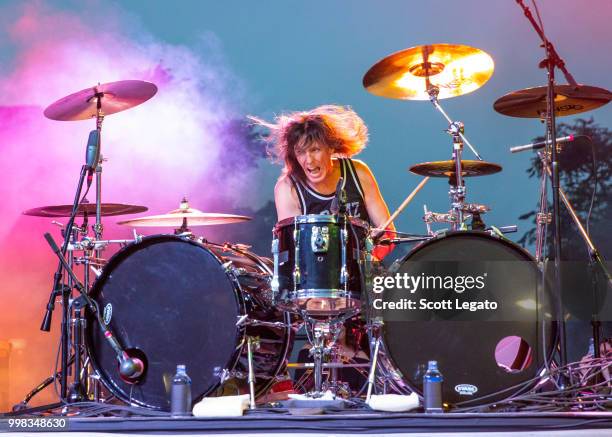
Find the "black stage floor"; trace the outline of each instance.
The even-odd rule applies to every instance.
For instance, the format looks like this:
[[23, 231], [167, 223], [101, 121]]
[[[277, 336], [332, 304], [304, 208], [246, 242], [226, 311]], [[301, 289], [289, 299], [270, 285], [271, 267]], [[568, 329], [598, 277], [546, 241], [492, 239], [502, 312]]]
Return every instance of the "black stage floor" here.
[[[191, 418], [178, 419], [167, 417], [68, 417], [67, 428], [56, 431], [71, 433], [154, 434], [166, 435], [225, 434], [241, 435], [250, 434], [323, 434], [327, 435], [334, 434], [401, 434], [424, 433], [434, 434], [477, 433], [484, 435], [491, 433], [508, 433], [512, 435], [522, 435], [534, 433], [538, 435], [569, 435], [566, 431], [576, 431], [583, 435], [612, 435], [612, 413], [598, 412], [556, 413], [468, 413], [422, 414], [355, 412], [312, 415], [292, 415], [285, 410], [277, 413], [266, 410], [262, 412], [250, 411], [243, 417]], [[46, 429], [9, 429], [9, 418], [0, 418], [0, 431], [54, 431]]]

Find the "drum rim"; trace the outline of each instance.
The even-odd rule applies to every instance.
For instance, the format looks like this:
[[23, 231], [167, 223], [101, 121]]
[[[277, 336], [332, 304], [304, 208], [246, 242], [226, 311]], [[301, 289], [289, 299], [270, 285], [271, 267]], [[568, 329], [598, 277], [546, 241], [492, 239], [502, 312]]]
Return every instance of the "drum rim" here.
[[[286, 218], [276, 223], [274, 227], [275, 230], [279, 230], [283, 228], [297, 224], [307, 224], [326, 223], [341, 224], [341, 219], [343, 216], [327, 214], [309, 214], [307, 215], [300, 215]], [[370, 227], [368, 223], [360, 218], [348, 216], [349, 220], [353, 226], [357, 226], [366, 230]]]
[[[90, 295], [95, 300], [112, 271], [140, 245], [144, 242], [165, 241], [178, 241], [198, 246], [211, 254], [222, 269], [223, 262], [217, 254], [208, 248], [203, 243], [181, 236], [170, 234], [157, 234], [144, 237], [123, 247], [111, 257], [100, 275], [92, 285]], [[106, 376], [111, 372], [101, 365], [99, 358], [93, 345], [94, 334], [92, 329], [88, 329], [84, 336], [85, 347], [92, 366], [98, 375], [102, 384], [115, 396], [128, 404], [140, 406], [157, 410], [164, 410], [159, 406], [149, 404], [125, 395], [123, 389], [117, 385], [113, 379]], [[230, 371], [234, 369], [238, 363], [242, 352], [246, 344], [246, 324], [236, 326], [235, 346], [234, 351], [229, 358], [225, 367]], [[243, 316], [247, 314], [246, 306], [243, 294], [237, 292], [241, 290], [239, 280], [233, 274], [225, 274], [231, 284], [239, 314]], [[223, 382], [219, 382], [201, 393], [194, 394], [194, 401], [204, 398], [218, 388]], [[86, 317], [91, 325], [97, 324], [92, 313], [87, 310]], [[280, 372], [281, 364], [275, 373]], [[122, 378], [117, 375], [118, 380]]]
[[429, 239], [420, 242], [401, 258], [393, 262], [393, 263], [389, 268], [389, 273], [395, 273], [398, 267], [402, 265], [410, 257], [417, 252], [431, 244], [436, 244], [436, 242], [444, 240], [448, 238], [463, 238], [469, 236], [473, 236], [502, 243], [510, 247], [525, 256], [528, 260], [533, 262], [538, 270], [540, 269], [534, 256], [528, 251], [516, 243], [504, 237], [485, 231], [466, 230], [464, 231], [452, 231], [437, 235]]
[[[287, 295], [292, 295], [298, 298], [331, 298], [329, 299], [337, 298], [358, 300], [362, 300], [359, 298], [352, 298], [350, 294], [353, 294], [360, 297], [361, 293], [356, 291], [340, 289], [300, 289], [296, 290], [286, 290]], [[318, 295], [318, 293], [328, 293], [328, 295]], [[333, 296], [329, 296], [330, 293], [335, 295]]]

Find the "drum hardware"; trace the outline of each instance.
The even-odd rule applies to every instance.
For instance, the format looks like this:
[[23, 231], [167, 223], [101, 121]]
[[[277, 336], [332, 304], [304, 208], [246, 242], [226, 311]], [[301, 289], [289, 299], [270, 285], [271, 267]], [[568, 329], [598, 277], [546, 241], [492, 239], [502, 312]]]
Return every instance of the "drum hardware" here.
[[[68, 356], [70, 328], [70, 314], [68, 314], [68, 301], [74, 285], [72, 277], [68, 278], [68, 287], [63, 285], [63, 266], [62, 259], [66, 255], [69, 242], [74, 242], [73, 227], [76, 216], [86, 216], [94, 211], [93, 206], [86, 206], [85, 197], [81, 198], [81, 192], [86, 181], [88, 191], [93, 181], [93, 173], [96, 173], [96, 199], [95, 208], [96, 222], [93, 228], [97, 240], [102, 238], [102, 222], [101, 182], [102, 174], [101, 138], [102, 124], [105, 116], [131, 107], [143, 102], [153, 96], [157, 90], [156, 86], [147, 82], [137, 81], [123, 81], [100, 85], [72, 94], [57, 101], [44, 110], [45, 117], [55, 120], [81, 120], [96, 117], [96, 128], [90, 132], [87, 143], [85, 157], [86, 163], [82, 166], [73, 204], [56, 207], [45, 207], [41, 210], [29, 210], [24, 214], [49, 217], [68, 216], [69, 220], [63, 233], [64, 239], [60, 253], [61, 256], [55, 273], [52, 287], [41, 327], [41, 331], [49, 331], [56, 297], [61, 295], [63, 304], [62, 320], [60, 398], [66, 399], [68, 394]], [[86, 268], [85, 272], [86, 288], [88, 271]], [[78, 377], [80, 368], [73, 373]], [[100, 259], [100, 253], [96, 250], [96, 257]]]
[[[459, 121], [453, 121], [441, 106], [438, 100], [466, 94], [477, 89], [486, 83], [493, 73], [494, 65], [492, 58], [483, 51], [469, 46], [442, 44], [413, 47], [390, 55], [377, 62], [364, 76], [363, 85], [371, 93], [385, 97], [408, 100], [429, 100], [449, 123], [446, 132], [451, 136], [453, 145], [451, 161], [447, 161], [445, 176], [449, 178], [452, 215], [458, 218], [450, 223], [453, 230], [460, 230], [465, 220], [463, 208], [466, 192], [463, 177], [469, 175], [464, 173], [462, 157], [463, 147], [465, 143], [480, 161], [484, 160], [464, 134], [464, 124]], [[440, 174], [426, 172], [421, 174], [428, 176], [440, 176]], [[494, 167], [502, 168], [493, 164], [489, 165]], [[486, 168], [488, 163], [483, 163]]]
[[253, 349], [259, 349], [260, 345], [260, 339], [257, 337], [250, 337], [250, 335], [247, 339], [248, 370], [248, 379], [250, 398], [250, 409], [256, 409], [255, 396], [255, 383], [256, 379], [254, 370], [253, 359]]
[[[554, 145], [557, 139], [556, 128], [556, 116], [576, 114], [605, 105], [612, 99], [612, 93], [604, 89], [578, 84], [566, 68], [565, 63], [556, 51], [554, 46], [544, 33], [543, 27], [536, 22], [530, 10], [522, 0], [516, 1], [540, 38], [545, 52], [545, 58], [540, 62], [539, 67], [546, 70], [547, 78], [546, 86], [517, 91], [502, 97], [495, 102], [494, 109], [504, 115], [529, 118], [538, 118], [545, 122], [545, 134], [547, 149], [539, 158], [551, 161], [543, 166], [540, 199], [540, 213], [547, 217], [547, 205], [546, 179], [550, 176], [552, 187], [552, 200], [554, 267], [555, 311], [559, 326], [559, 346], [560, 368], [567, 368], [567, 353], [564, 312], [562, 296], [560, 203], [563, 201], [567, 206], [573, 221], [578, 225], [579, 231], [589, 250], [592, 262], [600, 268], [610, 284], [610, 275], [605, 268], [603, 260], [582, 226], [561, 188], [559, 176], [558, 150]], [[544, 236], [546, 223], [537, 224], [538, 261], [543, 261]], [[569, 85], [556, 85], [555, 80], [555, 71], [557, 67], [563, 74]], [[565, 386], [568, 378], [560, 371], [559, 376], [560, 385]], [[550, 153], [550, 159], [545, 155]]]
[[[551, 155], [542, 150], [537, 152], [544, 170], [542, 171], [540, 187], [540, 209], [536, 216], [536, 258], [540, 264], [544, 264], [544, 260], [546, 228], [553, 222], [553, 213], [547, 211], [548, 207], [547, 192], [547, 180], [553, 176], [551, 169]], [[576, 227], [580, 236], [587, 247], [589, 258], [589, 268], [594, 282], [592, 286], [594, 298], [594, 305], [597, 306], [597, 282], [596, 284], [597, 271], [602, 272], [609, 286], [612, 286], [612, 277], [606, 266], [606, 261], [601, 255], [587, 231], [584, 227], [573, 206], [562, 188], [558, 187], [559, 196]], [[599, 309], [595, 307], [592, 312], [592, 317], [591, 321], [593, 332], [595, 358], [599, 358], [599, 347], [601, 343], [600, 332], [600, 323], [597, 317]]]
[[377, 336], [374, 342], [374, 350], [371, 361], [371, 365], [370, 370], [368, 376], [366, 403], [369, 403], [372, 393], [375, 382], [376, 371], [378, 362], [378, 357], [380, 346], [380, 337]]
[[[370, 363], [348, 363], [330, 362], [328, 363], [322, 363], [322, 367], [325, 368], [370, 368]], [[288, 363], [287, 367], [297, 369], [311, 369], [315, 367], [315, 363], [309, 362], [303, 363], [299, 363]]]

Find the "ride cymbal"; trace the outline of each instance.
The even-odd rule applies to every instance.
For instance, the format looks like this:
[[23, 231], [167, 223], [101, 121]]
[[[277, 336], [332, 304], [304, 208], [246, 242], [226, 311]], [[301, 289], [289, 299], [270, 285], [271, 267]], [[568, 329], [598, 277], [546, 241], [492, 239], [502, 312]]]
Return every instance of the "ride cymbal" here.
[[[54, 205], [52, 206], [46, 206], [30, 209], [23, 212], [24, 215], [43, 217], [70, 217], [72, 213], [73, 205]], [[148, 208], [143, 206], [113, 203], [101, 203], [101, 216], [113, 216], [140, 213], [148, 210]], [[86, 215], [91, 216], [96, 216], [96, 203], [85, 203], [78, 205], [77, 216], [82, 216]]]
[[110, 115], [136, 106], [148, 100], [156, 94], [157, 86], [149, 82], [138, 80], [124, 80], [102, 84], [76, 92], [60, 99], [50, 105], [45, 109], [44, 114], [49, 119], [61, 121], [67, 121], [84, 120], [96, 117], [98, 101], [100, 102], [100, 107], [102, 115]]
[[[441, 161], [427, 162], [414, 165], [409, 168], [409, 171], [418, 175], [436, 177], [453, 177], [455, 174], [455, 160], [448, 160], [446, 161]], [[489, 175], [499, 172], [503, 169], [500, 165], [488, 162], [475, 160], [462, 160], [462, 177], [471, 177]]]
[[379, 96], [397, 99], [414, 100], [430, 100], [428, 91], [431, 86], [438, 88], [438, 99], [454, 97], [470, 93], [485, 84], [493, 74], [494, 63], [491, 57], [485, 52], [479, 49], [464, 45], [442, 44], [434, 44], [414, 47], [397, 52], [382, 59], [369, 69], [363, 79], [363, 86], [371, 93]]
[[[577, 114], [595, 109], [608, 103], [612, 98], [612, 93], [605, 89], [586, 85], [580, 85], [576, 88], [570, 85], [555, 85], [555, 113], [557, 117]], [[544, 118], [547, 110], [547, 86], [540, 86], [511, 92], [496, 100], [493, 106], [496, 111], [504, 115], [522, 118]]]

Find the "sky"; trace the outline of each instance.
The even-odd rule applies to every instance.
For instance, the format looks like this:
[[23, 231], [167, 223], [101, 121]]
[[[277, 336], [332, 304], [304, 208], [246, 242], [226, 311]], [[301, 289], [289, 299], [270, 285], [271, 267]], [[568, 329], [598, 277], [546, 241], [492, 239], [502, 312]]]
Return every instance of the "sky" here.
[[[278, 0], [260, 2], [222, 1], [25, 1], [0, 0], [0, 180], [1, 184], [0, 271], [5, 292], [11, 290], [0, 313], [0, 340], [11, 340], [16, 355], [24, 361], [34, 348], [45, 351], [39, 361], [52, 363], [54, 335], [37, 332], [55, 263], [40, 236], [52, 226], [48, 220], [20, 216], [24, 209], [50, 204], [71, 203], [91, 121], [60, 122], [44, 119], [41, 111], [54, 100], [93, 85], [127, 78], [154, 81], [160, 90], [148, 103], [105, 118], [103, 136], [105, 201], [147, 205], [153, 214], [174, 210], [183, 195], [188, 195], [197, 209], [230, 213], [240, 208], [258, 209], [271, 199], [280, 167], [250, 154], [242, 145], [240, 135], [231, 129], [232, 123], [250, 114], [269, 119], [284, 111], [304, 110], [326, 103], [349, 105], [365, 120], [370, 132], [370, 144], [359, 157], [369, 165], [392, 212], [422, 179], [408, 172], [408, 166], [423, 162], [450, 159], [452, 147], [445, 119], [426, 101], [398, 101], [370, 95], [361, 85], [363, 75], [376, 61], [397, 51], [424, 44], [446, 43], [471, 45], [489, 53], [496, 64], [492, 77], [483, 87], [469, 94], [440, 102], [451, 118], [465, 123], [467, 136], [485, 160], [502, 165], [501, 174], [467, 180], [467, 201], [487, 204], [492, 210], [483, 219], [495, 226], [517, 224], [524, 232], [530, 225], [517, 219], [538, 202], [538, 182], [525, 175], [532, 153], [509, 154], [508, 147], [527, 143], [544, 132], [538, 120], [504, 117], [491, 109], [495, 100], [511, 91], [546, 84], [546, 73], [537, 66], [543, 55], [538, 37], [514, 0], [363, 1], [359, 0], [293, 2]], [[542, 0], [538, 2], [546, 33], [578, 83], [612, 89], [612, 29], [612, 3], [607, 1]], [[423, 203], [438, 213], [448, 210], [447, 182], [432, 179], [395, 222], [399, 231], [424, 234]], [[28, 375], [16, 375], [10, 388], [11, 403], [38, 380], [50, 373], [51, 365], [41, 364]], [[612, 129], [612, 104], [581, 116], [594, 118], [601, 125]], [[23, 335], [22, 316], [14, 310], [18, 303], [31, 318]], [[239, 153], [227, 153], [230, 144], [239, 144]], [[123, 236], [127, 231], [113, 227], [112, 219], [108, 227]], [[474, 159], [466, 148], [464, 158]]]

